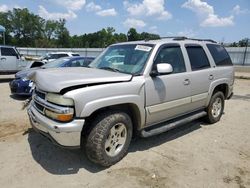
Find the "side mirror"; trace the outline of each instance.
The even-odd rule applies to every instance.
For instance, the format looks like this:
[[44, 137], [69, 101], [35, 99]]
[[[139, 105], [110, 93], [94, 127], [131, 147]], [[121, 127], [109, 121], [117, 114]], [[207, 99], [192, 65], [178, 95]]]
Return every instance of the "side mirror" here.
[[165, 63], [161, 63], [156, 65], [156, 70], [152, 70], [151, 74], [149, 75], [154, 76], [163, 75], [168, 74], [173, 72], [173, 68], [171, 64]]

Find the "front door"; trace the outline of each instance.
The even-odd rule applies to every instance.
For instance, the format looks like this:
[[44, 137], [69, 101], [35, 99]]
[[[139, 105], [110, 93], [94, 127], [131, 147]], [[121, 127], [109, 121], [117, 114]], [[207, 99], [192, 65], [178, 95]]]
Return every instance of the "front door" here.
[[146, 78], [145, 89], [146, 87], [146, 112], [147, 110], [146, 126], [153, 125], [161, 121], [165, 121], [171, 118], [179, 116], [188, 112], [191, 104], [191, 99], [190, 76], [190, 72], [186, 72], [186, 68], [182, 52], [180, 46], [176, 45], [167, 46], [160, 48], [154, 63], [154, 66], [159, 63], [167, 63], [171, 64], [173, 68], [173, 73], [166, 75], [161, 75], [154, 77], [150, 77]]

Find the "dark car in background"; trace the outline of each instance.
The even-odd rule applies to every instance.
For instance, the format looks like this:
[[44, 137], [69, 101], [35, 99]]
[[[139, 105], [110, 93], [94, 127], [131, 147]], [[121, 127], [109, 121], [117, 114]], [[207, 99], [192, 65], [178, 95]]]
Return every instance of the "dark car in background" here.
[[10, 89], [12, 94], [17, 95], [31, 96], [32, 95], [33, 87], [33, 82], [28, 79], [27, 76], [29, 74], [37, 70], [42, 69], [53, 68], [72, 67], [85, 67], [89, 65], [94, 59], [93, 57], [85, 57], [78, 56], [74, 57], [65, 57], [55, 60], [54, 61], [40, 67], [30, 68], [25, 69], [16, 73], [15, 75], [15, 79], [9, 83]]

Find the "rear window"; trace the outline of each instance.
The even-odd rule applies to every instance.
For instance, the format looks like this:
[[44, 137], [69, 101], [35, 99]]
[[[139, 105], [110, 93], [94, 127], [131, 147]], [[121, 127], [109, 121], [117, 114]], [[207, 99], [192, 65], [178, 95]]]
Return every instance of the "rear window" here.
[[219, 66], [232, 66], [232, 62], [229, 55], [228, 54], [226, 50], [222, 46], [218, 45], [211, 44], [207, 44], [207, 46], [213, 58], [216, 65]]
[[205, 52], [201, 46], [195, 45], [190, 45], [186, 46], [187, 51], [191, 65], [191, 67], [193, 71], [198, 70], [209, 68], [210, 68], [210, 64], [207, 57]]

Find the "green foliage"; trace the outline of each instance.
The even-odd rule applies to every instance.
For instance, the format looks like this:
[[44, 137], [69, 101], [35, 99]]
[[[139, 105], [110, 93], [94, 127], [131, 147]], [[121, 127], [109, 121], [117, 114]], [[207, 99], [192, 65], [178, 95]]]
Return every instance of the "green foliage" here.
[[128, 40], [129, 41], [147, 40], [153, 40], [160, 39], [160, 36], [156, 34], [147, 33], [147, 32], [137, 33], [136, 29], [134, 28], [130, 28], [127, 34]]
[[238, 42], [234, 42], [229, 45], [231, 47], [246, 47], [246, 46], [250, 47], [250, 39], [249, 38], [245, 38], [243, 39]]
[[58, 21], [56, 20], [46, 20], [37, 15], [32, 13], [26, 8], [23, 9], [15, 8], [13, 10], [6, 13], [0, 12], [0, 25], [3, 25], [6, 29], [5, 38], [6, 36], [6, 44], [11, 45], [22, 47], [59, 47], [82, 48], [88, 47], [93, 48], [104, 48], [112, 44], [120, 42], [141, 40], [154, 39], [159, 39], [161, 36], [157, 35], [144, 32], [140, 34], [133, 28], [129, 29], [127, 35], [122, 33], [116, 33], [113, 27], [104, 28], [99, 31], [92, 33], [87, 34], [70, 36], [69, 32], [65, 25], [67, 20], [62, 19]]

